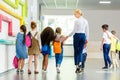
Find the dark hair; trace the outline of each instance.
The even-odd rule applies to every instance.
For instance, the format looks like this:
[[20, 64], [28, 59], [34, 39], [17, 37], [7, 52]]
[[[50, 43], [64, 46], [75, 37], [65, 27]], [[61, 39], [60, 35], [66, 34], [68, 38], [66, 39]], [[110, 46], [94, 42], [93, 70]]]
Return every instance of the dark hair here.
[[25, 44], [25, 40], [26, 32], [26, 26], [25, 25], [21, 25], [20, 29], [24, 32], [24, 35], [23, 44]]
[[111, 32], [114, 36], [116, 33], [116, 31], [112, 30]]
[[50, 42], [54, 40], [54, 30], [50, 27], [46, 27], [42, 32], [40, 38], [41, 36], [41, 40], [42, 46], [46, 44], [49, 45], [50, 45]]
[[31, 24], [31, 29], [35, 29], [37, 26], [36, 27], [36, 22], [32, 21]]
[[102, 25], [102, 29], [108, 30], [108, 26], [109, 27], [107, 24], [103, 24], [105, 25]]

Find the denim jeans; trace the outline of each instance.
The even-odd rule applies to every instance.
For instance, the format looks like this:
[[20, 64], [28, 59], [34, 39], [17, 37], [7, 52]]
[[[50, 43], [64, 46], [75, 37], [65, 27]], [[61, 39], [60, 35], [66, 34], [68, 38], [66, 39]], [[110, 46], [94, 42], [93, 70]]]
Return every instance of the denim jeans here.
[[73, 35], [74, 43], [73, 41], [74, 51], [74, 59], [75, 65], [79, 65], [80, 62], [82, 62], [82, 53], [84, 48], [85, 40], [86, 42], [86, 37], [84, 33], [75, 33], [74, 37]]
[[103, 53], [105, 65], [105, 67], [108, 67], [108, 63], [110, 65], [112, 63], [109, 56], [110, 46], [110, 44], [104, 44], [103, 47]]

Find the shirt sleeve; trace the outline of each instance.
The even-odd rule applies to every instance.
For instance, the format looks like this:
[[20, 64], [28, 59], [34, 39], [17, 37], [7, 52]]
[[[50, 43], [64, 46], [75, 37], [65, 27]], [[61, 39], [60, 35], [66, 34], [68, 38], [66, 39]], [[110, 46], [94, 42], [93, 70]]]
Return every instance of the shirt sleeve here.
[[67, 36], [69, 37], [75, 34], [77, 25], [77, 21], [75, 21], [74, 27], [73, 31]]
[[86, 27], [85, 32], [86, 38], [88, 41], [89, 37], [89, 28], [88, 21]]
[[103, 37], [101, 37], [105, 39], [106, 38], [106, 34], [104, 33], [103, 32]]

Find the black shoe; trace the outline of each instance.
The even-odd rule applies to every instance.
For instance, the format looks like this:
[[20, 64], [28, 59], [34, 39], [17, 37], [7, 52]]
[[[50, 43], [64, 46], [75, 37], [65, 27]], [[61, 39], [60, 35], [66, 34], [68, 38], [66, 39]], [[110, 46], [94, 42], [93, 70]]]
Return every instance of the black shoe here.
[[78, 73], [80, 73], [84, 70], [82, 70], [82, 65], [79, 65], [78, 69], [79, 67]]
[[75, 73], [79, 73], [79, 68], [77, 68], [75, 72]]
[[113, 67], [112, 66], [112, 62], [110, 65], [109, 63], [109, 68]]
[[16, 74], [19, 74], [20, 70], [18, 68], [16, 72], [18, 73]]
[[108, 69], [108, 67], [102, 67], [102, 69]]

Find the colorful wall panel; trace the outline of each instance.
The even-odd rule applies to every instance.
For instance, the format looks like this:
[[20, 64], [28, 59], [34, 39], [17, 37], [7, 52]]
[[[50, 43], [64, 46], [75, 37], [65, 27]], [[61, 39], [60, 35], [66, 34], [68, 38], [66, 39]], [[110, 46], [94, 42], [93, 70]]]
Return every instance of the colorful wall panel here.
[[8, 17], [1, 14], [0, 15], [0, 33], [2, 30], [2, 20], [8, 23], [8, 35], [11, 36], [12, 36], [13, 32], [12, 31], [12, 19], [8, 18]]
[[15, 3], [10, 0], [2, 0], [9, 5], [14, 9], [18, 9], [20, 4], [21, 8], [22, 6], [21, 14], [23, 15], [18, 15], [18, 14], [12, 11], [7, 7], [0, 3], [0, 9], [11, 15], [16, 18], [20, 20], [20, 25], [21, 25], [25, 23], [25, 19], [27, 16], [28, 12], [28, 8], [27, 5], [28, 7], [27, 0], [25, 0], [25, 2], [20, 1], [22, 0], [15, 0]]
[[25, 0], [25, 3], [20, 0], [15, 0], [15, 3], [10, 0], [2, 0], [4, 1], [13, 8], [16, 9], [18, 9], [20, 4], [21, 7], [22, 5], [22, 16], [23, 18], [27, 17], [27, 0]]
[[22, 25], [24, 20], [22, 19], [24, 18], [19, 15], [13, 12], [8, 8], [2, 4], [0, 2], [0, 9], [4, 11], [14, 17], [20, 20], [20, 25]]

